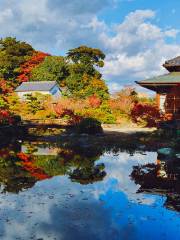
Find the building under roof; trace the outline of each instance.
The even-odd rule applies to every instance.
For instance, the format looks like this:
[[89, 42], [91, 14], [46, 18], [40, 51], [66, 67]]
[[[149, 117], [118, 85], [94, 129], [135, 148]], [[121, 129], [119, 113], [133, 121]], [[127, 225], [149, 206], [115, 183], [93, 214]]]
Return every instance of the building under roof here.
[[15, 91], [20, 98], [21, 99], [25, 99], [25, 97], [27, 94], [31, 94], [38, 93], [51, 95], [53, 98], [57, 98], [61, 96], [61, 90], [59, 86], [56, 81], [35, 81], [31, 82], [25, 82], [21, 83], [21, 85], [16, 88]]
[[170, 119], [180, 119], [180, 56], [170, 60], [166, 61], [163, 65], [169, 72], [168, 74], [163, 75], [148, 79], [140, 81], [137, 81], [136, 83], [148, 89], [155, 91], [156, 93], [157, 104], [160, 110], [169, 116]]

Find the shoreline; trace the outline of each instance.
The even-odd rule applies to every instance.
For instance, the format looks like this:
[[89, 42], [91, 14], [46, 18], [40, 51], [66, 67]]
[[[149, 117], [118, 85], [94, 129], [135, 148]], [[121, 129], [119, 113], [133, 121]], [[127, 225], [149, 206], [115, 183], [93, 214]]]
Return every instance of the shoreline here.
[[143, 127], [133, 126], [125, 126], [113, 125], [109, 125], [105, 124], [107, 125], [102, 125], [102, 127], [105, 133], [106, 132], [111, 132], [126, 133], [138, 133], [136, 132], [149, 133], [147, 132], [151, 133], [157, 130], [158, 129], [154, 127], [152, 128]]
[[96, 145], [104, 146], [119, 147], [128, 147], [141, 150], [143, 149], [153, 150], [162, 147], [167, 147], [173, 145], [174, 139], [170, 137], [164, 136], [162, 137], [161, 133], [158, 132], [156, 128], [145, 128], [134, 126], [125, 127], [121, 127], [118, 125], [109, 125], [105, 124], [107, 125], [102, 125], [103, 129], [103, 134], [78, 134], [72, 129], [65, 129], [60, 133], [52, 133], [45, 135], [47, 129], [43, 129], [42, 125], [42, 132], [37, 135], [31, 134], [22, 130], [20, 127], [18, 132], [17, 129], [17, 125], [15, 129], [11, 129], [11, 134], [0, 134], [0, 141], [5, 143], [7, 139], [7, 143], [15, 142], [19, 140], [24, 141], [37, 141], [44, 142], [59, 143], [63, 145], [65, 142], [68, 146], [79, 147], [84, 147]]

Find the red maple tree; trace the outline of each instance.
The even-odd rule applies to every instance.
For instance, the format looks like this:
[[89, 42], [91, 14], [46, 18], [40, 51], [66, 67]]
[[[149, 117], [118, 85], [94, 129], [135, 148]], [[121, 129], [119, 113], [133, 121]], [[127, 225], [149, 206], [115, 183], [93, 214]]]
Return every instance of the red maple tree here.
[[133, 122], [138, 123], [144, 122], [146, 127], [156, 127], [158, 123], [163, 117], [158, 108], [156, 105], [149, 104], [143, 103], [145, 104], [140, 103], [136, 103], [133, 108], [131, 112], [131, 118]]
[[35, 52], [31, 58], [20, 66], [20, 74], [17, 79], [18, 79], [19, 82], [27, 82], [29, 79], [30, 78], [32, 69], [34, 68], [44, 61], [44, 59], [48, 56], [50, 56], [50, 54], [38, 51], [39, 52]]
[[50, 178], [50, 176], [43, 171], [44, 170], [40, 168], [35, 165], [35, 161], [32, 157], [32, 156], [29, 155], [22, 152], [21, 152], [17, 154], [17, 156], [21, 161], [21, 163], [24, 169], [30, 173], [30, 175], [34, 177], [38, 180], [44, 180]]

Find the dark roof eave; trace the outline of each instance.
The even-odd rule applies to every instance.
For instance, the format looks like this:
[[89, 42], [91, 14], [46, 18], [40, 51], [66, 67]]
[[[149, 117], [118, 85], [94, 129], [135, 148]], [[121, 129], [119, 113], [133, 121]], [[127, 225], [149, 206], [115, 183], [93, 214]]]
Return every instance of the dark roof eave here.
[[166, 93], [170, 91], [168, 90], [174, 86], [178, 85], [178, 83], [149, 83], [137, 82], [136, 80], [136, 83], [143, 87], [153, 91], [157, 93]]
[[136, 81], [134, 82], [140, 85], [144, 85], [142, 86], [146, 85], [157, 86], [161, 85], [162, 87], [163, 85], [166, 86], [170, 86], [179, 85], [180, 83], [174, 83], [170, 82], [164, 83], [160, 82], [162, 83], [158, 82], [153, 82], [155, 83], [151, 82], [146, 82], [140, 81], [142, 82]]

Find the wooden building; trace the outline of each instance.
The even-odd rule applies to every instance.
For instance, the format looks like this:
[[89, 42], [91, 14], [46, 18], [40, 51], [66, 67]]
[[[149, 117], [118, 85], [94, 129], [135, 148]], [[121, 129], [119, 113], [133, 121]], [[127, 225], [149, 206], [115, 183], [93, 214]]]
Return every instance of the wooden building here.
[[155, 91], [156, 93], [157, 104], [160, 110], [161, 111], [166, 114], [169, 120], [180, 120], [180, 56], [178, 57], [173, 59], [165, 62], [166, 63], [162, 65], [169, 71], [169, 73], [164, 75], [145, 80], [135, 82], [137, 83], [143, 87]]

